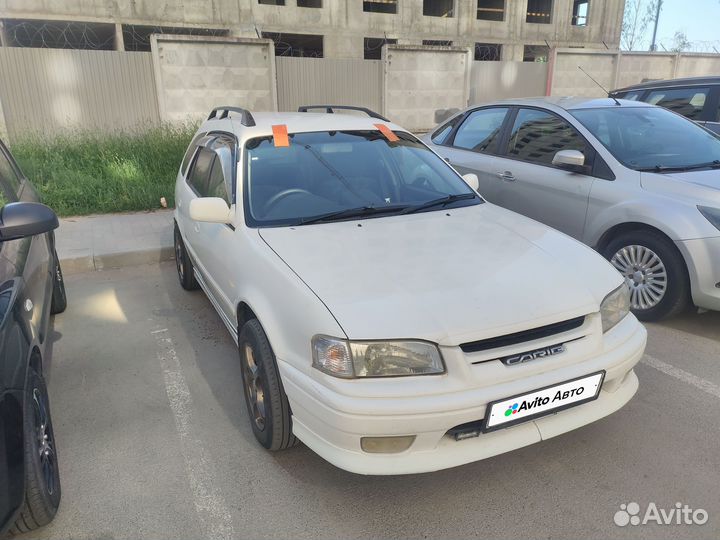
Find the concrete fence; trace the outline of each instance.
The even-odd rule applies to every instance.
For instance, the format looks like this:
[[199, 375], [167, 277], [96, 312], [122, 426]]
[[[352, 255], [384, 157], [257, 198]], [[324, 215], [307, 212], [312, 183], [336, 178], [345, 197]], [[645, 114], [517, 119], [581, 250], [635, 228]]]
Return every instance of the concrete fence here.
[[665, 53], [605, 51], [594, 51], [583, 49], [555, 49], [551, 55], [549, 66], [549, 95], [567, 95], [597, 97], [605, 95], [603, 90], [578, 68], [581, 67], [605, 89], [611, 90], [653, 79], [668, 79], [699, 76], [720, 75], [720, 55], [699, 53]]
[[130, 52], [0, 47], [0, 136], [16, 137], [29, 133], [57, 134], [80, 129], [104, 132], [141, 129], [161, 123], [202, 119], [214, 105], [238, 105], [254, 110], [296, 110], [299, 105], [326, 104], [351, 104], [371, 107], [412, 131], [426, 131], [436, 124], [435, 112], [503, 98], [549, 95], [602, 96], [605, 92], [578, 68], [582, 68], [608, 90], [652, 79], [720, 74], [720, 54], [627, 53], [581, 49], [553, 49], [548, 63], [472, 61], [469, 48], [392, 45], [384, 45], [382, 60], [275, 57], [271, 40], [247, 38], [154, 35], [151, 40], [151, 52]]

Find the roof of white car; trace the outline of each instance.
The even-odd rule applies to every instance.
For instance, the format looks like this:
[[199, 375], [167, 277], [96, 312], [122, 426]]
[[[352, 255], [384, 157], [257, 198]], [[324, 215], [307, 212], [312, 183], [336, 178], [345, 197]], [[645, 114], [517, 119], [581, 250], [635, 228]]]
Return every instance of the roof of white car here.
[[337, 112], [338, 113], [257, 112], [252, 111], [252, 116], [255, 126], [244, 126], [239, 115], [232, 115], [227, 118], [206, 120], [201, 129], [219, 129], [228, 130], [228, 126], [232, 126], [232, 131], [240, 138], [247, 138], [268, 135], [272, 134], [272, 127], [276, 125], [284, 125], [289, 133], [325, 131], [377, 130], [376, 124], [386, 124], [390, 129], [400, 131], [408, 131], [393, 123], [364, 115], [352, 114]]

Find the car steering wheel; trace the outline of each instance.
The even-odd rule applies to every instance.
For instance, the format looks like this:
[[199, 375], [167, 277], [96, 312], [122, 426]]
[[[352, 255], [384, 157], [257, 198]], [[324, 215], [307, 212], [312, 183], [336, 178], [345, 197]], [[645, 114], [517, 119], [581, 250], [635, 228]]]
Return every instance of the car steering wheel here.
[[301, 188], [291, 188], [282, 191], [278, 193], [273, 196], [265, 203], [264, 208], [265, 214], [267, 214], [270, 208], [276, 204], [281, 200], [293, 194], [302, 194], [313, 195], [308, 191]]
[[420, 176], [415, 179], [415, 180], [411, 182], [411, 185], [415, 187], [421, 187], [419, 188], [425, 187], [431, 189], [433, 189], [433, 187], [430, 183], [429, 179], [424, 176]]

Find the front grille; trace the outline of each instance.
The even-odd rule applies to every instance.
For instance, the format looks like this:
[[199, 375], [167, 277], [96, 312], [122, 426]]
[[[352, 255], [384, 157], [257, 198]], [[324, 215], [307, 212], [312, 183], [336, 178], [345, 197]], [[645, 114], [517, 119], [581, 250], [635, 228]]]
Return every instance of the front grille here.
[[586, 317], [582, 316], [573, 319], [519, 332], [472, 342], [464, 343], [460, 345], [461, 350], [466, 353], [473, 353], [498, 348], [514, 345], [539, 339], [551, 336], [572, 330], [578, 328], [583, 325]]

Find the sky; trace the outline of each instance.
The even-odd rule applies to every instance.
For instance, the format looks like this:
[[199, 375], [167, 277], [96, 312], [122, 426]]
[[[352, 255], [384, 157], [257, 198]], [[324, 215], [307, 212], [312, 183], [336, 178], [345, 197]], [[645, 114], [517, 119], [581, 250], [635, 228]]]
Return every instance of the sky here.
[[[664, 0], [658, 28], [658, 42], [663, 44], [667, 47], [672, 44], [673, 38], [676, 31], [685, 32], [689, 41], [701, 49], [704, 48], [708, 50], [702, 52], [713, 52], [712, 44], [720, 51], [720, 0]], [[652, 27], [649, 27], [646, 38], [649, 44], [652, 36]]]

